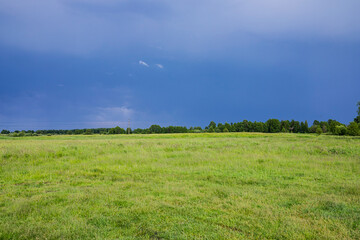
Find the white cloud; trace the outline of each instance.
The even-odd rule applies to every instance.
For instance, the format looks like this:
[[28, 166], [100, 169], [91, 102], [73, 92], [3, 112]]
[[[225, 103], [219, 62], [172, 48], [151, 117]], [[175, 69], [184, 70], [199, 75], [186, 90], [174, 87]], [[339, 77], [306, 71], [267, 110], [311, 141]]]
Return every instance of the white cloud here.
[[149, 65], [145, 62], [141, 60], [140, 59], [139, 64], [144, 66], [149, 67]]
[[156, 64], [157, 67], [161, 69], [163, 69], [165, 67], [161, 64]]

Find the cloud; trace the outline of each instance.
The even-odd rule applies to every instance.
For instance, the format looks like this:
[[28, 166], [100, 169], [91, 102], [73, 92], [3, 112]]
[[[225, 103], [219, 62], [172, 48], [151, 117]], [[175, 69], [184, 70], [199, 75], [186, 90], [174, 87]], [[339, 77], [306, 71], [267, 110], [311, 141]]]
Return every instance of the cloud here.
[[149, 65], [145, 62], [141, 60], [140, 59], [139, 64], [144, 66], [149, 67]]
[[157, 67], [161, 69], [163, 69], [165, 67], [161, 64], [156, 64]]
[[316, 39], [325, 40], [332, 39], [338, 41], [360, 41], [360, 16], [358, 12], [360, 5], [360, 0], [348, 0], [344, 1], [334, 0], [251, 0], [199, 0], [195, 2], [188, 0], [178, 1], [156, 0], [152, 1], [144, 0], [105, 0], [101, 1], [93, 0], [50, 0], [46, 1], [34, 0], [23, 1], [20, 5], [18, 1], [0, 0], [0, 43], [25, 49], [66, 53], [81, 55], [110, 49], [114, 52], [122, 52], [126, 49], [161, 45], [164, 51], [173, 51], [181, 53], [185, 50], [191, 53], [202, 50], [210, 53], [214, 49], [222, 47], [229, 42], [235, 46], [241, 46], [244, 41], [253, 42], [246, 36], [255, 36], [261, 39], [290, 39], [307, 41]]
[[126, 121], [130, 118], [135, 114], [134, 110], [128, 107], [124, 106], [119, 106], [121, 107], [101, 107], [97, 108], [97, 112], [94, 114], [96, 115], [95, 120], [97, 121], [104, 122], [117, 121], [121, 122], [122, 121]]

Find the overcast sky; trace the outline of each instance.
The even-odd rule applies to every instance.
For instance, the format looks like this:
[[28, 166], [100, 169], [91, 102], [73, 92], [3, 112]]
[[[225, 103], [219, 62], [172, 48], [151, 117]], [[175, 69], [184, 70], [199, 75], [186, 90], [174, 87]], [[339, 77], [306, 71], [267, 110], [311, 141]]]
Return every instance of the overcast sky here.
[[360, 0], [192, 0], [173, 1], [161, 0], [0, 0], [0, 129], [26, 129], [112, 127], [118, 125], [125, 128], [129, 118], [133, 127], [148, 127], [152, 124], [168, 125], [205, 126], [211, 121], [222, 122], [237, 122], [245, 119], [253, 121], [265, 121], [269, 118], [307, 120], [311, 123], [315, 119], [319, 120], [336, 119], [345, 123], [352, 121], [356, 114], [356, 104], [360, 99]]

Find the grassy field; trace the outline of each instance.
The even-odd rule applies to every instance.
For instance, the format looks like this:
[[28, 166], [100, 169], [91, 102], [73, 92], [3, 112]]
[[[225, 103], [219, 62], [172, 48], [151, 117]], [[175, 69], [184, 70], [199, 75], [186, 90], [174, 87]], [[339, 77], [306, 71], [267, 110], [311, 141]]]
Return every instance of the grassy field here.
[[0, 137], [0, 239], [238, 239], [360, 239], [360, 138], [295, 134], [271, 134], [230, 133], [226, 134], [204, 134], [93, 136], [51, 136], [18, 138]]

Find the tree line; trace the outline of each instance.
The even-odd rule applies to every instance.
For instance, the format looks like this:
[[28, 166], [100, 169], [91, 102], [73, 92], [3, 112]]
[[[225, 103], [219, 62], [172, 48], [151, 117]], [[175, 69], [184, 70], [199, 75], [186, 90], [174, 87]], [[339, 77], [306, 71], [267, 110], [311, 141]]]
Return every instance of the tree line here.
[[124, 129], [118, 126], [113, 128], [78, 129], [68, 130], [31, 130], [23, 131], [16, 130], [12, 132], [7, 130], [2, 130], [0, 134], [5, 134], [16, 137], [27, 136], [50, 135], [76, 135], [107, 134], [155, 134], [176, 133], [180, 133], [229, 132], [251, 132], [274, 133], [308, 133], [341, 135], [360, 136], [360, 101], [356, 104], [358, 108], [357, 115], [354, 120], [347, 125], [341, 123], [335, 120], [331, 119], [327, 121], [321, 121], [315, 120], [310, 127], [307, 121], [301, 122], [293, 120], [286, 120], [270, 119], [265, 122], [261, 122], [244, 120], [242, 122], [232, 123], [216, 123], [212, 120], [209, 125], [204, 128], [198, 127], [192, 127], [188, 128], [184, 126], [174, 126], [162, 127], [158, 125], [152, 125], [148, 128], [143, 129], [139, 128], [133, 130], [131, 129]]

